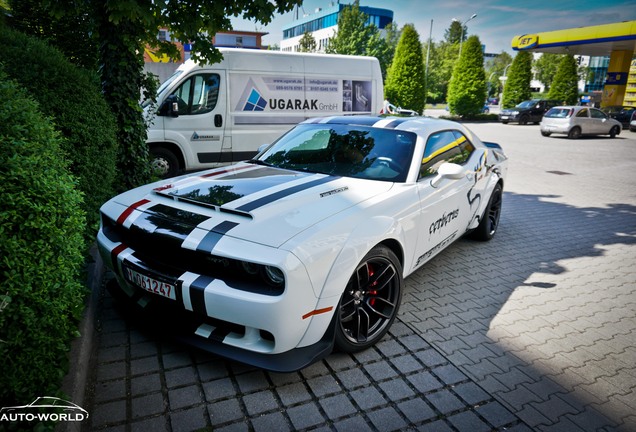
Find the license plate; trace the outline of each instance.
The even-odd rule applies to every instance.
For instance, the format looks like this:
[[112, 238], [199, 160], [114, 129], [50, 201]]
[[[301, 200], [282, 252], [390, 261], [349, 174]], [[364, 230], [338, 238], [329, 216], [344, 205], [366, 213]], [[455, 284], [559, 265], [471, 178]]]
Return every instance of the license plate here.
[[174, 285], [164, 282], [158, 280], [140, 273], [128, 267], [124, 267], [127, 280], [139, 287], [149, 292], [174, 300], [176, 300], [175, 287]]
[[510, 117], [508, 116], [501, 116], [501, 119], [507, 119]]

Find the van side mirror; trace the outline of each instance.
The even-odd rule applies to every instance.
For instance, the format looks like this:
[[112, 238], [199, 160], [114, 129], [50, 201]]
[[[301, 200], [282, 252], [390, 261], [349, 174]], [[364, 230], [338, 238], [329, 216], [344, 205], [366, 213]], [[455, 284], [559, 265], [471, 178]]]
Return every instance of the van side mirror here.
[[158, 115], [162, 116], [179, 117], [179, 109], [178, 96], [174, 95], [169, 95], [164, 101], [158, 111]]

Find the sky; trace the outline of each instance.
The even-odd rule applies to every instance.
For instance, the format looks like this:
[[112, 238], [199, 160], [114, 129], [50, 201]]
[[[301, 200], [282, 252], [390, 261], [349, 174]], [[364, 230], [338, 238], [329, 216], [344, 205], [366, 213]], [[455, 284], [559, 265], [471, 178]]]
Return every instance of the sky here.
[[[413, 24], [420, 35], [421, 42], [425, 43], [431, 33], [431, 19], [433, 41], [443, 41], [445, 31], [449, 28], [453, 19], [464, 22], [474, 14], [478, 15], [467, 24], [467, 35], [477, 35], [488, 53], [500, 53], [504, 50], [512, 55], [511, 42], [514, 36], [556, 30], [627, 21], [636, 20], [636, 0], [528, 0], [524, 1], [508, 0], [383, 0], [360, 0], [360, 5], [388, 9], [394, 12], [393, 20], [400, 28], [405, 24]], [[290, 24], [294, 19], [294, 12], [277, 15], [268, 26], [240, 19], [232, 19], [234, 30], [270, 32], [262, 39], [265, 45], [280, 44], [283, 26]], [[328, 0], [305, 0], [298, 15], [313, 14], [317, 8], [326, 9], [332, 2]], [[343, 0], [339, 3], [351, 4], [354, 0]]]

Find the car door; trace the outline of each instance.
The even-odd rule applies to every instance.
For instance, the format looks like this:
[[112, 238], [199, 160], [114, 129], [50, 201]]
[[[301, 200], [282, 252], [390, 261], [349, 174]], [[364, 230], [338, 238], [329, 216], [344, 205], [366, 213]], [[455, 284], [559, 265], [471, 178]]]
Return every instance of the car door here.
[[178, 116], [165, 116], [164, 123], [166, 139], [173, 142], [182, 143], [184, 150], [188, 157], [200, 163], [220, 162], [221, 152], [225, 128], [226, 100], [222, 83], [223, 78], [220, 73], [205, 72], [194, 74], [186, 79], [171, 93], [178, 105]]
[[578, 111], [575, 115], [574, 121], [575, 125], [580, 127], [582, 134], [587, 134], [594, 133], [594, 127], [593, 122], [589, 115], [589, 108], [583, 108]]
[[611, 126], [609, 120], [609, 116], [601, 111], [597, 109], [591, 108], [590, 111], [591, 119], [591, 123], [593, 127], [593, 132], [590, 133], [599, 134], [605, 134], [609, 133]]
[[431, 134], [427, 141], [422, 159], [417, 187], [420, 201], [420, 212], [418, 224], [419, 228], [415, 260], [415, 267], [422, 265], [455, 240], [465, 233], [466, 229], [472, 218], [471, 205], [469, 194], [475, 182], [468, 167], [466, 175], [457, 180], [445, 179], [435, 186], [430, 182], [436, 177], [438, 168], [445, 162], [450, 162], [465, 166], [474, 151], [474, 147], [467, 138], [460, 131], [446, 130]]

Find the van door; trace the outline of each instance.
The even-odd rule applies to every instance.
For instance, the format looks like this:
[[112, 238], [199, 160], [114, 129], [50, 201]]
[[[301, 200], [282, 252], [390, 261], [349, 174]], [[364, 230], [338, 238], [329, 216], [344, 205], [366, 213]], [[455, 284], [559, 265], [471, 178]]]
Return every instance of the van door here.
[[176, 98], [178, 105], [178, 115], [166, 116], [164, 120], [165, 136], [166, 140], [178, 143], [182, 149], [186, 160], [186, 167], [194, 168], [203, 163], [211, 163], [220, 161], [226, 121], [226, 105], [225, 86], [223, 82], [225, 78], [221, 71], [217, 72], [202, 71], [186, 78], [172, 93]]

